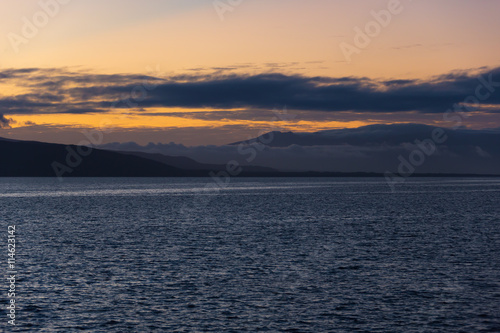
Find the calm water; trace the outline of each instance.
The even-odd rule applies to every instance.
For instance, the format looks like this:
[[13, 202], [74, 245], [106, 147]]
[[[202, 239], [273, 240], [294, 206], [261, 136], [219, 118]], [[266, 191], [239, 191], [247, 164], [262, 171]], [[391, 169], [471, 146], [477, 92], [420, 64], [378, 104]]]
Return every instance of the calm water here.
[[[0, 179], [0, 209], [4, 245], [7, 240], [7, 225], [16, 224], [17, 303], [16, 328], [6, 326], [7, 282], [3, 283], [0, 330], [36, 332], [336, 332], [499, 332], [500, 326], [500, 179], [420, 179], [409, 181], [392, 194], [382, 179], [236, 179], [219, 193], [205, 188], [210, 179], [70, 179], [60, 183], [51, 179]], [[3, 270], [7, 264], [7, 252], [4, 246]]]

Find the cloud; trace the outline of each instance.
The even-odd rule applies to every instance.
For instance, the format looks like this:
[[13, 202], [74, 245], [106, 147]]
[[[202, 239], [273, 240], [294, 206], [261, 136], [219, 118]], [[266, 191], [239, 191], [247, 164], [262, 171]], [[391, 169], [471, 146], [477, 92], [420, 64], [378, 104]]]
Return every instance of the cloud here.
[[407, 45], [404, 45], [392, 47], [392, 49], [399, 50], [404, 49], [408, 49], [421, 47], [424, 45], [420, 44], [411, 44]]
[[[481, 103], [483, 112], [495, 113], [500, 111], [500, 68], [455, 72], [425, 80], [396, 80], [382, 81], [359, 77], [311, 77], [273, 73], [254, 75], [219, 75], [215, 74], [197, 75], [178, 75], [165, 78], [146, 75], [131, 75], [123, 74], [107, 75], [70, 71], [66, 69], [36, 69], [0, 70], [0, 81], [20, 86], [31, 91], [22, 95], [0, 98], [0, 106], [4, 114], [35, 113], [88, 113], [109, 112], [114, 104], [119, 108], [128, 108], [132, 105], [141, 109], [168, 107], [193, 108], [213, 108], [221, 110], [240, 109], [268, 110], [285, 105], [291, 110], [326, 112], [392, 113], [411, 112], [434, 114], [444, 113], [456, 104], [463, 103], [468, 96], [474, 96], [481, 82], [491, 82], [487, 87], [481, 88], [480, 93], [487, 97]], [[115, 103], [127, 98], [134, 103]]]
[[10, 119], [6, 118], [3, 114], [0, 114], [0, 128], [2, 129], [6, 128], [10, 128], [10, 124], [14, 122], [12, 119]]

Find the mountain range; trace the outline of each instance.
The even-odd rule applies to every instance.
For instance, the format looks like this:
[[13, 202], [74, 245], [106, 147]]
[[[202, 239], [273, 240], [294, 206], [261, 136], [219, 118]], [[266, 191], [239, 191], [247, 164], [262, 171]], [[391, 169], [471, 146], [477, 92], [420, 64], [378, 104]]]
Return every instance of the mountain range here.
[[[382, 176], [386, 171], [397, 172], [403, 162], [408, 163], [417, 156], [425, 158], [414, 166], [413, 175], [500, 175], [500, 130], [443, 129], [431, 126], [414, 124], [374, 125], [351, 129], [330, 130], [311, 133], [298, 133], [273, 131], [249, 140], [237, 142], [222, 146], [207, 146], [187, 147], [177, 144], [152, 144], [143, 147], [135, 143], [112, 143], [93, 148], [68, 145], [5, 139], [0, 138], [0, 151], [4, 159], [0, 165], [0, 176], [21, 177], [183, 177], [191, 176], [205, 177], [227, 172], [228, 168], [239, 169], [238, 176]], [[432, 142], [434, 131], [440, 131], [443, 142]], [[433, 144], [435, 149], [429, 154], [422, 145], [427, 142]]]

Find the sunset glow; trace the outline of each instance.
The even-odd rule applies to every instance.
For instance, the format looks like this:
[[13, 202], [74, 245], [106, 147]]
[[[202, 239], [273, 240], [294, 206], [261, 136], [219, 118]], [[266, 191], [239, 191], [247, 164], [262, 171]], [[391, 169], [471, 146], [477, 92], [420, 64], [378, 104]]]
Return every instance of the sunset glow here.
[[[188, 102], [170, 106], [168, 102], [135, 103], [113, 108], [113, 104], [134, 93], [133, 88], [141, 85], [139, 77], [148, 77], [149, 82], [190, 82], [201, 79], [209, 81], [238, 76], [249, 77], [268, 74], [306, 77], [369, 79], [378, 82], [394, 80], [412, 80], [416, 83], [432, 82], [442, 75], [479, 72], [497, 67], [500, 48], [498, 41], [500, 3], [496, 2], [446, 1], [328, 1], [324, 0], [304, 1], [243, 1], [238, 5], [222, 10], [208, 0], [184, 1], [179, 0], [138, 2], [134, 1], [47, 1], [27, 0], [13, 3], [0, 3], [0, 10], [11, 13], [1, 22], [0, 67], [3, 73], [0, 82], [0, 111], [10, 122], [0, 133], [4, 137], [37, 139], [39, 132], [50, 133], [53, 142], [68, 142], [60, 134], [72, 131], [71, 140], [78, 140], [80, 129], [97, 128], [104, 122], [119, 132], [129, 132], [132, 141], [136, 130], [148, 129], [165, 131], [162, 141], [179, 141], [172, 129], [212, 129], [214, 134], [206, 137], [194, 130], [189, 144], [230, 142], [239, 138], [233, 135], [213, 141], [218, 129], [229, 126], [237, 126], [249, 133], [254, 129], [277, 128], [296, 131], [313, 131], [338, 128], [349, 128], [372, 124], [415, 122], [430, 124], [444, 123], [438, 116], [418, 110], [387, 110], [389, 117], [377, 111], [370, 115], [353, 110], [331, 110], [327, 107], [321, 110], [295, 109], [289, 101], [279, 98], [254, 105], [246, 102], [234, 104], [236, 108], [206, 101], [202, 106], [190, 106]], [[497, 121], [498, 103], [489, 103], [481, 118], [476, 114], [467, 126], [471, 128], [487, 128]], [[284, 107], [297, 116], [285, 124], [274, 124], [263, 118], [261, 113]], [[56, 70], [61, 78], [60, 83], [54, 85], [57, 75], [32, 72], [8, 74], [21, 69]], [[161, 93], [152, 89], [135, 90], [136, 94], [145, 91], [144, 102], [157, 98]], [[53, 106], [37, 103], [27, 103], [31, 97], [45, 96]], [[94, 91], [78, 95], [73, 91], [98, 86]], [[92, 82], [81, 78], [91, 75], [97, 80]], [[117, 88], [112, 92], [103, 92], [106, 87]], [[38, 130], [30, 132], [35, 124]]]

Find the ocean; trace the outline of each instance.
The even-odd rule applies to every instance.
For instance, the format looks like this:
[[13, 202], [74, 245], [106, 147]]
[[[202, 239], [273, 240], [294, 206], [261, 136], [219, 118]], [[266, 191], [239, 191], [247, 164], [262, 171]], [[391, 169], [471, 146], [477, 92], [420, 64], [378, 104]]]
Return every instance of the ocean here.
[[[209, 178], [77, 178], [64, 180], [37, 178], [2, 178], [0, 182], [0, 204], [4, 249], [3, 267], [7, 278], [15, 274], [14, 281], [5, 279], [1, 296], [1, 331], [10, 332], [389, 332], [500, 332], [500, 178], [427, 178], [409, 179], [392, 191], [382, 178], [237, 178], [217, 184]], [[15, 240], [15, 255], [8, 257], [7, 245], [10, 234]], [[8, 305], [15, 300], [15, 326], [10, 322]], [[16, 295], [7, 295], [13, 284]]]

